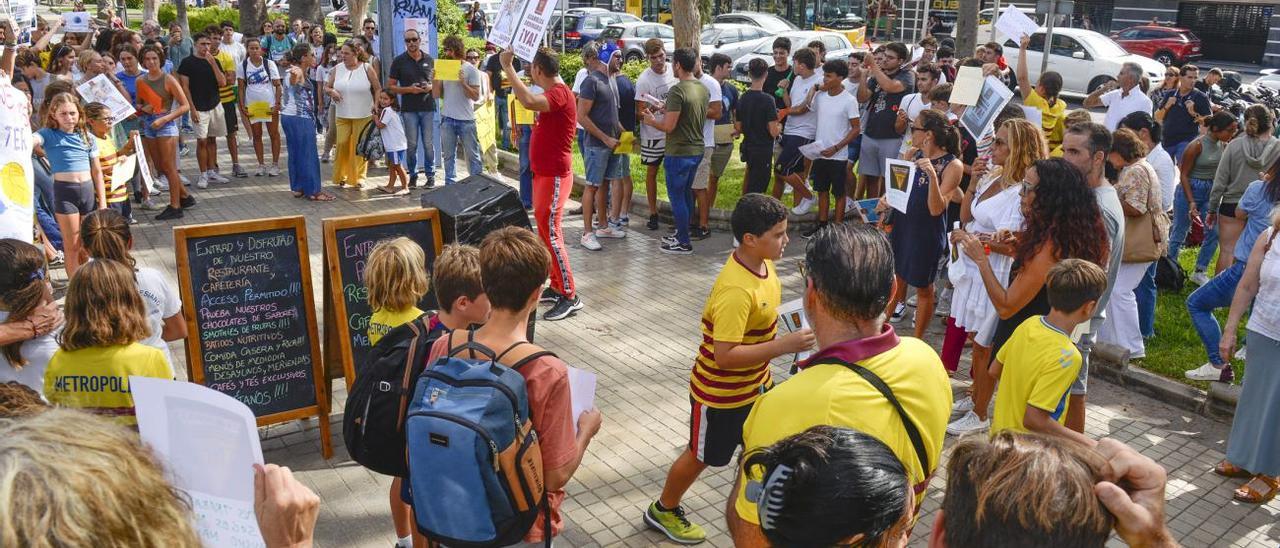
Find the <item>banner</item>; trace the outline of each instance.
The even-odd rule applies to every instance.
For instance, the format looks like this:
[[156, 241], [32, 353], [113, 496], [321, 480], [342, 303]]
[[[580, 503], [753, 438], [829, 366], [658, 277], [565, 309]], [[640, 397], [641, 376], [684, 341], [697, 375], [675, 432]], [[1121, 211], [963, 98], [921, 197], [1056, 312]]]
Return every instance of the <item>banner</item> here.
[[550, 19], [555, 11], [556, 5], [548, 0], [504, 0], [487, 37], [487, 41], [502, 49], [511, 49], [518, 58], [530, 62], [542, 43]]
[[[438, 16], [436, 0], [380, 0], [379, 5], [379, 10], [390, 10], [392, 14], [392, 26], [389, 34], [384, 34], [382, 38], [392, 40], [394, 54], [399, 55], [405, 51], [403, 35], [406, 30], [413, 29], [418, 30], [422, 41], [423, 49], [434, 58], [438, 58]], [[389, 66], [390, 62], [384, 62], [384, 66]]]
[[116, 124], [122, 122], [135, 114], [135, 109], [127, 97], [121, 94], [119, 90], [111, 80], [104, 74], [100, 74], [77, 87], [77, 92], [88, 103], [97, 102], [107, 106], [110, 110]]
[[33, 242], [34, 210], [34, 174], [32, 170], [32, 135], [29, 119], [31, 112], [30, 102], [25, 94], [6, 82], [0, 82], [0, 238], [12, 238], [28, 243]]
[[488, 101], [475, 110], [475, 120], [480, 151], [483, 153], [491, 149], [496, 147], [496, 114], [494, 101]]

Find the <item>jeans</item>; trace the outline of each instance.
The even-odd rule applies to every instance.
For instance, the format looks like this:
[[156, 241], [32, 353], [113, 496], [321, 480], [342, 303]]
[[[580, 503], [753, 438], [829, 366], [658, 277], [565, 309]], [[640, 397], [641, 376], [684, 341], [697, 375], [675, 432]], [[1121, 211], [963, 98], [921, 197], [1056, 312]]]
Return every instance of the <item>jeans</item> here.
[[520, 125], [518, 128], [518, 140], [520, 173], [519, 180], [519, 192], [522, 205], [527, 209], [532, 207], [533, 185], [533, 175], [529, 153], [529, 147], [531, 139], [532, 126], [528, 125]]
[[[1185, 194], [1179, 191], [1175, 194], [1173, 221], [1169, 239], [1168, 257], [1176, 260], [1190, 230], [1191, 226], [1189, 215], [1190, 205], [1187, 201]], [[1213, 181], [1205, 179], [1191, 179], [1190, 184], [1194, 201], [1203, 223], [1209, 215], [1208, 202]], [[1206, 228], [1203, 241], [1197, 256], [1195, 267], [1196, 272], [1206, 270], [1218, 246], [1216, 225], [1211, 229]]]
[[511, 149], [509, 129], [509, 120], [507, 104], [508, 103], [507, 96], [498, 94], [495, 98], [495, 105], [498, 128], [498, 134], [500, 137], [500, 146], [504, 149]]
[[433, 125], [434, 111], [400, 112], [404, 128], [407, 146], [406, 173], [416, 182], [419, 144], [423, 150], [424, 169], [430, 178], [434, 176]]
[[1166, 144], [1165, 148], [1172, 158], [1175, 166], [1179, 166], [1184, 152], [1186, 148], [1194, 139], [1194, 138], [1182, 142], [1171, 144], [1173, 145]]
[[1193, 325], [1206, 351], [1209, 363], [1219, 367], [1226, 363], [1226, 358], [1220, 355], [1219, 346], [1221, 335], [1221, 328], [1213, 314], [1214, 309], [1230, 307], [1238, 283], [1242, 279], [1245, 269], [1244, 261], [1234, 261], [1231, 266], [1189, 295], [1186, 304]]
[[458, 144], [461, 141], [467, 160], [469, 172], [472, 176], [482, 173], [482, 168], [476, 124], [474, 120], [460, 120], [444, 117], [441, 125], [442, 135], [442, 160], [445, 168], [446, 184], [454, 184], [456, 180], [456, 170], [455, 161]]
[[1154, 337], [1154, 316], [1156, 307], [1157, 291], [1155, 280], [1158, 261], [1150, 264], [1134, 291], [1138, 313], [1138, 322], [1140, 334], [1144, 339]]
[[664, 159], [664, 168], [666, 175], [666, 185], [675, 221], [676, 235], [677, 241], [684, 245], [690, 245], [689, 225], [690, 221], [692, 200], [691, 188], [694, 176], [698, 166], [702, 160], [702, 155], [692, 156], [673, 156], [667, 155]]

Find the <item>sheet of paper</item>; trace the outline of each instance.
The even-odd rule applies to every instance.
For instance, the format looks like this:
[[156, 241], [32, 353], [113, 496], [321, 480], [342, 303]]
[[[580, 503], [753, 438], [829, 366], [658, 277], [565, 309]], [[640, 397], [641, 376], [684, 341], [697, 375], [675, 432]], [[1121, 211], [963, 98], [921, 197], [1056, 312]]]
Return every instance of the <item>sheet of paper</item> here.
[[459, 73], [461, 69], [462, 60], [450, 59], [437, 59], [434, 64], [435, 78], [444, 81], [458, 81]]
[[626, 131], [623, 131], [620, 136], [618, 148], [614, 149], [620, 153], [630, 153], [636, 144], [635, 133]]
[[825, 158], [822, 154], [823, 151], [831, 147], [833, 144], [822, 141], [815, 141], [815, 142], [799, 147], [799, 151], [808, 159], [813, 160]]
[[644, 93], [637, 98], [647, 103], [653, 107], [659, 110], [663, 109], [665, 105], [664, 101], [661, 100], [648, 93]]
[[1000, 14], [995, 25], [997, 31], [1002, 35], [1014, 41], [1015, 45], [1020, 42], [1023, 36], [1032, 36], [1039, 29], [1039, 25], [1016, 6], [1009, 4]]
[[31, 45], [31, 32], [35, 30], [36, 26], [36, 21], [35, 0], [6, 0], [7, 6], [2, 8], [4, 13], [11, 15], [15, 23], [15, 29], [18, 35], [17, 41], [20, 46]]
[[111, 179], [108, 185], [108, 189], [113, 191], [126, 187], [133, 178], [137, 167], [137, 154], [118, 157], [116, 162], [112, 168], [112, 174]]
[[246, 109], [251, 120], [270, 120], [272, 117], [271, 108], [272, 108], [270, 103], [266, 101], [255, 101], [247, 103]]
[[63, 14], [63, 31], [70, 33], [86, 33], [90, 32], [90, 25], [91, 17], [88, 12], [69, 12]]
[[517, 125], [533, 125], [535, 121], [535, 112], [524, 107], [523, 104], [513, 97], [512, 100], [514, 104], [515, 120]]
[[137, 159], [137, 169], [140, 170], [143, 182], [147, 189], [155, 189], [149, 164], [146, 157], [145, 150], [142, 145], [141, 135], [134, 135], [133, 140], [136, 152], [135, 155]]
[[597, 375], [592, 372], [570, 366], [567, 369], [570, 388], [572, 416], [576, 434], [578, 419], [582, 413], [595, 407], [595, 393], [597, 381]]
[[960, 119], [960, 124], [974, 136], [982, 137], [992, 126], [999, 113], [1009, 102], [1012, 98], [1013, 92], [998, 79], [992, 76], [987, 76], [983, 81], [980, 97], [976, 103], [966, 108]]
[[976, 104], [982, 89], [983, 79], [981, 67], [965, 67], [961, 66], [958, 70], [952, 89], [950, 104], [971, 105]]
[[885, 175], [885, 197], [891, 207], [905, 214], [910, 196], [910, 186], [914, 183], [917, 167], [913, 162], [898, 159], [886, 158]]
[[715, 144], [732, 144], [734, 140], [733, 136], [734, 128], [733, 124], [716, 124], [714, 128]]
[[1042, 127], [1043, 115], [1039, 108], [1024, 106], [1021, 107], [1026, 118], [1030, 122], [1036, 127], [1040, 128]]
[[254, 513], [254, 473], [251, 465], [264, 463], [255, 418], [248, 407], [231, 397], [194, 383], [131, 376], [129, 382], [136, 409], [140, 437], [157, 455], [170, 473], [173, 484], [191, 498], [197, 531], [206, 546], [264, 546]]
[[[810, 328], [803, 306], [803, 299], [799, 298], [780, 304], [777, 309], [779, 316], [779, 330], [778, 337], [806, 328]], [[794, 361], [799, 362], [807, 359], [814, 353], [811, 349], [794, 354]]]
[[100, 74], [77, 87], [77, 91], [86, 103], [96, 102], [101, 103], [109, 108], [114, 120], [117, 124], [134, 115], [136, 110], [130, 101], [105, 74]]

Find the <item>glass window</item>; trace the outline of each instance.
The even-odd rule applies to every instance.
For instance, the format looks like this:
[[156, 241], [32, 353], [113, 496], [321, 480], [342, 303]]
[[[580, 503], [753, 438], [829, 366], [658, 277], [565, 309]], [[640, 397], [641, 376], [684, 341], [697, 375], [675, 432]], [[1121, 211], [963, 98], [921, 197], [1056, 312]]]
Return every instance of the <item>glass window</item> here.
[[823, 44], [828, 52], [843, 49], [849, 47], [845, 40], [838, 36], [827, 35], [821, 38]]
[[741, 32], [736, 29], [730, 29], [725, 31], [719, 36], [718, 41], [719, 41], [725, 44], [732, 44], [741, 41]]
[[674, 39], [674, 32], [673, 28], [665, 25], [657, 26], [658, 32], [658, 37], [664, 39]]
[[721, 29], [712, 28], [708, 28], [703, 30], [700, 36], [699, 43], [708, 44], [713, 43], [717, 40], [719, 35], [723, 32]]
[[649, 38], [656, 36], [653, 25], [643, 25], [635, 28], [635, 33], [637, 37], [644, 38]]
[[601, 39], [611, 40], [615, 40], [622, 37], [623, 33], [623, 28], [618, 26], [610, 26], [603, 31], [600, 36]]
[[1130, 29], [1119, 33], [1118, 38], [1123, 39], [1137, 39], [1139, 36], [1139, 31], [1134, 29]]
[[1084, 59], [1089, 59], [1089, 55], [1082, 45], [1077, 41], [1070, 37], [1059, 35], [1053, 37], [1052, 55], [1060, 55], [1070, 57], [1079, 52], [1084, 54]]

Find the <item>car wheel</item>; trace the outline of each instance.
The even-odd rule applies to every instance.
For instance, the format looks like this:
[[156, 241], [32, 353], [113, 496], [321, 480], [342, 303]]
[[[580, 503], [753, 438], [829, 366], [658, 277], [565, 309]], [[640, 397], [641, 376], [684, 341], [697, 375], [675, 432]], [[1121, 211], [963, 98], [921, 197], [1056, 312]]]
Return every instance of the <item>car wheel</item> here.
[[1113, 81], [1114, 77], [1103, 75], [1094, 78], [1089, 84], [1086, 92], [1091, 93], [1107, 83]]
[[624, 58], [624, 61], [628, 63], [638, 61], [643, 61], [644, 58], [639, 52], [633, 51], [627, 54]]
[[1155, 54], [1153, 58], [1157, 61], [1167, 66], [1175, 64], [1176, 60], [1172, 53], [1167, 51], [1160, 51]]

